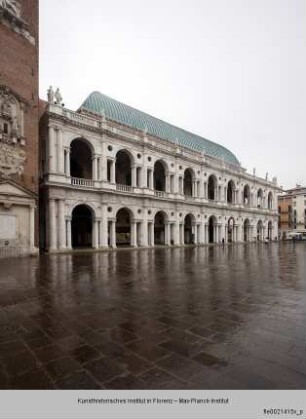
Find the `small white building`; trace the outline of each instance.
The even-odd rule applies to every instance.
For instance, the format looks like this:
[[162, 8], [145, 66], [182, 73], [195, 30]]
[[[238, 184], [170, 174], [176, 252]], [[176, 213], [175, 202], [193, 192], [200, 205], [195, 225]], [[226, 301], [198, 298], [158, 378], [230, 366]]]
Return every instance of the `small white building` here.
[[235, 155], [222, 146], [169, 124], [94, 91], [85, 101], [77, 112], [66, 109], [60, 104], [49, 103], [41, 122], [40, 144], [41, 150], [41, 181], [42, 213], [41, 226], [43, 248], [50, 252], [70, 250], [74, 248], [91, 247], [95, 249], [122, 246], [142, 247], [158, 245], [180, 245], [189, 244], [202, 245], [210, 243], [257, 241], [262, 241], [267, 237], [273, 239], [278, 236], [277, 190], [276, 179], [272, 182], [247, 173], [240, 165]]
[[0, 183], [0, 258], [37, 254], [38, 250], [35, 246], [34, 240], [35, 226], [35, 221], [36, 195], [10, 180], [2, 180]]

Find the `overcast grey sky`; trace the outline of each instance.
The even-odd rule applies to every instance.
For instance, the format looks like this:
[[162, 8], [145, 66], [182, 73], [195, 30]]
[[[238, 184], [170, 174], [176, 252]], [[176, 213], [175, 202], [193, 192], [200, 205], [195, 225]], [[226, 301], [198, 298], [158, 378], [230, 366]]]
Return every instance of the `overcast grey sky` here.
[[243, 166], [251, 173], [254, 166], [257, 174], [263, 178], [268, 171], [270, 179], [277, 175], [279, 184], [286, 188], [295, 186], [296, 182], [306, 184], [306, 23], [305, 0], [85, 0], [40, 0], [40, 97], [46, 99], [46, 91], [49, 85], [60, 87], [66, 107], [76, 110], [90, 93], [96, 90], [166, 121], [217, 142], [234, 152]]

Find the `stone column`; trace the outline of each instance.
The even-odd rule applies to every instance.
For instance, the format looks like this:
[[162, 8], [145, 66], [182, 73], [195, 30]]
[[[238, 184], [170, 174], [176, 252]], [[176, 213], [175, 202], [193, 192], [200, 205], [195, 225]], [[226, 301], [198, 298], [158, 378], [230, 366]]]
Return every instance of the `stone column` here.
[[131, 169], [131, 185], [132, 187], [136, 187], [137, 185], [137, 181], [136, 183], [137, 177], [137, 172], [136, 174], [137, 169], [136, 165], [133, 165]]
[[48, 146], [48, 154], [49, 168], [49, 172], [54, 173], [56, 170], [55, 151], [55, 132], [53, 127], [51, 126], [49, 127]]
[[99, 233], [98, 229], [99, 225], [98, 226], [98, 221], [99, 220], [95, 219], [93, 221], [93, 248], [97, 249], [99, 246]]
[[[141, 236], [140, 245], [144, 247], [147, 247], [148, 245], [148, 228], [147, 215], [144, 215], [143, 220], [141, 223]], [[146, 210], [145, 212], [147, 212]]]
[[170, 234], [170, 222], [166, 222], [165, 225], [165, 245], [170, 246], [171, 235]]
[[194, 224], [193, 228], [194, 240], [194, 244], [196, 244], [197, 246], [198, 242], [198, 228], [197, 224]]
[[105, 155], [103, 155], [99, 160], [99, 175], [100, 173], [99, 180], [102, 181], [107, 181], [107, 161]]
[[180, 223], [180, 245], [183, 245], [184, 243], [184, 224]]
[[30, 205], [30, 216], [29, 221], [30, 245], [30, 250], [33, 250], [35, 246], [35, 207], [32, 205]]
[[58, 129], [57, 132], [57, 165], [58, 163], [57, 169], [59, 173], [64, 173], [64, 158], [63, 139], [63, 133], [61, 129]]
[[132, 221], [131, 224], [131, 246], [133, 247], [137, 247], [137, 223], [134, 221]]
[[192, 192], [192, 197], [195, 197], [196, 196], [195, 189], [195, 182], [196, 181], [192, 180], [192, 190], [191, 194]]
[[116, 172], [115, 162], [113, 159], [111, 162], [111, 174], [110, 179], [111, 183], [115, 184], [116, 182], [116, 176], [115, 172]]
[[221, 243], [223, 238], [225, 242], [226, 240], [226, 231], [224, 222], [223, 222], [220, 227], [220, 232], [219, 243], [221, 240]]
[[110, 242], [111, 248], [115, 249], [116, 247], [116, 223], [115, 221], [111, 221], [111, 227]]
[[59, 250], [67, 248], [66, 247], [66, 231], [65, 212], [65, 201], [61, 198], [58, 202], [58, 224], [59, 244]]
[[66, 223], [67, 239], [67, 248], [70, 249], [72, 248], [72, 240], [71, 223], [71, 217], [67, 217], [69, 218], [66, 218]]
[[207, 199], [208, 197], [208, 191], [207, 182], [204, 182], [204, 198]]
[[178, 220], [177, 220], [174, 225], [174, 245], [180, 245], [180, 224]]
[[154, 246], [155, 245], [154, 234], [154, 222], [150, 222], [149, 224], [150, 232], [150, 246]]
[[57, 250], [57, 233], [56, 212], [56, 202], [54, 199], [50, 199], [49, 202], [49, 250], [52, 251]]
[[102, 217], [100, 225], [100, 246], [105, 248], [108, 247], [108, 228], [107, 209], [107, 204], [102, 204]]
[[93, 170], [93, 179], [94, 181], [98, 180], [98, 167], [97, 156], [95, 156], [97, 155], [93, 156], [92, 160]]
[[147, 188], [147, 167], [146, 163], [144, 163], [142, 168], [141, 175], [141, 187], [143, 188]]
[[204, 244], [205, 242], [205, 226], [203, 222], [201, 222], [200, 225], [199, 233], [199, 237], [198, 240], [199, 244]]
[[167, 170], [165, 181], [165, 191], [166, 193], [170, 193], [170, 174]]
[[150, 189], [154, 189], [154, 183], [153, 170], [151, 169], [149, 169], [149, 187]]
[[71, 175], [70, 170], [70, 147], [66, 148], [65, 158], [66, 160], [66, 165], [65, 163], [66, 170], [65, 175], [69, 177]]

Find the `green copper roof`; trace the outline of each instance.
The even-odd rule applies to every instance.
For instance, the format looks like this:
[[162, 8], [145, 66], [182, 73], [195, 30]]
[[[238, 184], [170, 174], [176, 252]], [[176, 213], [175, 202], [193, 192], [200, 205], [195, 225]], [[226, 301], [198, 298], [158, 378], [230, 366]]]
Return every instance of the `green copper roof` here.
[[92, 92], [87, 98], [79, 109], [83, 109], [100, 114], [104, 113], [106, 117], [118, 122], [139, 130], [143, 130], [147, 129], [148, 134], [173, 142], [197, 151], [201, 151], [210, 156], [215, 158], [222, 159], [230, 164], [239, 165], [239, 162], [234, 154], [224, 147], [204, 138], [184, 130], [158, 119], [143, 112], [126, 105], [98, 92]]

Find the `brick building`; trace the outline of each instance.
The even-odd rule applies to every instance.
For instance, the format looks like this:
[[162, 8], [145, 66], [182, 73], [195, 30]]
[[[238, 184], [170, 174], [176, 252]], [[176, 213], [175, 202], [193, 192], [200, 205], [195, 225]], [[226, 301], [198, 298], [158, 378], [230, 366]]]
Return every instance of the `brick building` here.
[[39, 115], [38, 76], [38, 0], [0, 0], [0, 49], [1, 53], [0, 68], [0, 257], [34, 253], [37, 245], [38, 208], [38, 119]]

